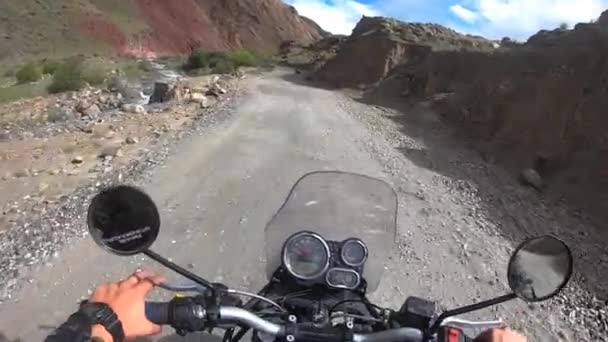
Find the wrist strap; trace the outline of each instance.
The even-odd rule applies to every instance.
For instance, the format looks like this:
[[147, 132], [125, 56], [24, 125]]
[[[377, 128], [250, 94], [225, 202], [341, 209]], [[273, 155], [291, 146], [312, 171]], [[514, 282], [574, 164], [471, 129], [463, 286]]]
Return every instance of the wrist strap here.
[[[116, 314], [109, 305], [102, 303], [91, 303], [87, 301], [83, 301], [80, 305], [79, 313], [88, 319], [91, 327], [96, 324], [102, 325], [112, 336], [114, 342], [122, 342], [124, 339], [124, 331], [121, 322]], [[96, 307], [91, 309], [87, 306]]]

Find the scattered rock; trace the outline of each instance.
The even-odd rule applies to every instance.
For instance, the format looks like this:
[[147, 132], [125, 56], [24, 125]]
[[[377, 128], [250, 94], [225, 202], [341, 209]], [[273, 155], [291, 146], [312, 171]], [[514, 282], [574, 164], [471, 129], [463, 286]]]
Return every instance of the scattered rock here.
[[75, 108], [77, 112], [82, 113], [86, 110], [91, 106], [91, 104], [88, 100], [84, 99], [85, 100], [80, 100], [77, 104]]
[[531, 186], [536, 189], [538, 190], [542, 189], [544, 185], [541, 177], [537, 171], [533, 169], [525, 169], [527, 170], [523, 170], [520, 174], [520, 180], [523, 184]]
[[39, 192], [43, 192], [49, 188], [49, 184], [43, 182], [39, 184], [38, 189]]
[[15, 172], [14, 175], [17, 178], [21, 178], [30, 176], [30, 170], [28, 169], [23, 169], [25, 170], [20, 170]]
[[137, 138], [135, 137], [127, 137], [125, 141], [128, 144], [137, 144], [139, 142]]
[[82, 164], [84, 160], [82, 156], [76, 156], [71, 160], [72, 164]]
[[96, 118], [101, 112], [101, 110], [97, 104], [93, 104], [82, 112], [81, 112], [84, 116], [88, 116], [90, 118]]
[[113, 157], [117, 155], [121, 148], [121, 144], [110, 144], [103, 147], [100, 152], [99, 155], [100, 158], [111, 157]]
[[189, 97], [189, 102], [194, 103], [198, 103], [200, 104], [202, 108], [206, 108], [210, 106], [207, 96], [201, 93], [191, 93]]
[[124, 112], [136, 114], [145, 114], [145, 109], [142, 105], [132, 104], [123, 104], [121, 108]]

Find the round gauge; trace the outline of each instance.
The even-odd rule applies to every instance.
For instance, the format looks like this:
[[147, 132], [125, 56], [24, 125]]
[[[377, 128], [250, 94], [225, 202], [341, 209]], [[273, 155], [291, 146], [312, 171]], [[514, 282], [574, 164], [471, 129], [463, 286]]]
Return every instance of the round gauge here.
[[302, 232], [290, 237], [286, 242], [283, 248], [283, 254], [282, 258], [284, 267], [295, 277], [300, 279], [307, 280], [316, 278], [320, 276], [326, 271], [329, 266], [330, 252], [328, 245], [319, 235], [307, 232]]
[[350, 239], [345, 241], [342, 245], [341, 250], [341, 257], [343, 262], [347, 265], [352, 267], [356, 267], [362, 265], [366, 260], [368, 255], [368, 251], [366, 245], [361, 240], [357, 239]]
[[357, 288], [360, 283], [360, 277], [358, 273], [352, 270], [348, 269], [336, 268], [332, 268], [327, 272], [326, 277], [326, 282], [330, 287], [340, 288], [353, 289]]

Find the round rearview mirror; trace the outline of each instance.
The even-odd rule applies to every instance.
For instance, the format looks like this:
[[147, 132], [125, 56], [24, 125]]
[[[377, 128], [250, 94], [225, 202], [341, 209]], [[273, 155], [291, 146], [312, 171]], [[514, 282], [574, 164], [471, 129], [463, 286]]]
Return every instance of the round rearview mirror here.
[[93, 198], [88, 210], [87, 222], [90, 233], [96, 243], [112, 253], [125, 256], [137, 254], [149, 248], [158, 236], [160, 225], [160, 217], [156, 206], [149, 196], [140, 190], [129, 186], [118, 186], [105, 189]]
[[518, 247], [512, 256], [508, 268], [508, 279], [509, 285], [514, 293], [519, 297], [530, 302], [535, 302], [545, 300], [556, 295], [567, 283], [571, 276], [573, 268], [573, 258], [570, 250], [566, 244], [559, 239], [549, 236], [542, 236], [527, 240]]

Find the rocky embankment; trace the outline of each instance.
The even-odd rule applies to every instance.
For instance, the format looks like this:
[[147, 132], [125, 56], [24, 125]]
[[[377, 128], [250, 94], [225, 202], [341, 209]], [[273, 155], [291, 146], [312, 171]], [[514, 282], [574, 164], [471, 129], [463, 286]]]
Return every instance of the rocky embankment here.
[[394, 19], [377, 17], [363, 17], [353, 31], [352, 35], [342, 43], [335, 57], [329, 60], [319, 71], [316, 76], [320, 80], [332, 86], [339, 87], [356, 87], [373, 84], [382, 80], [396, 67], [404, 63], [410, 63], [427, 54], [432, 50], [489, 50], [493, 48], [493, 43], [480, 37], [463, 35], [440, 25], [432, 24], [405, 23]]
[[571, 30], [540, 31], [525, 43], [516, 43], [505, 37], [500, 43], [479, 37], [461, 34], [436, 24], [405, 23], [389, 18], [363, 17], [349, 38], [329, 37], [321, 41], [335, 44], [285, 47], [284, 60], [307, 60], [312, 64], [321, 64], [310, 77], [322, 82], [326, 86], [342, 88], [357, 88], [365, 90], [365, 101], [402, 107], [423, 103], [434, 108], [444, 120], [465, 128], [462, 132], [479, 140], [476, 146], [488, 161], [502, 163], [526, 184], [557, 198], [565, 197], [571, 203], [584, 208], [603, 223], [608, 217], [608, 183], [606, 179], [608, 140], [605, 116], [608, 69], [605, 56], [608, 50], [608, 13], [604, 13], [595, 23], [580, 23]]
[[173, 139], [181, 137], [196, 122], [210, 119], [231, 99], [243, 74], [235, 75], [214, 75], [157, 83], [152, 97], [136, 92], [135, 97], [119, 82], [110, 82], [107, 89], [89, 87], [77, 92], [20, 101], [0, 107], [2, 126], [0, 137], [0, 207], [2, 211], [0, 218], [0, 301], [9, 299], [12, 291], [19, 283], [25, 266], [52, 261], [54, 254], [73, 238], [85, 234], [81, 215], [91, 195], [108, 184], [123, 181], [161, 160], [163, 147]]
[[524, 182], [540, 190], [548, 189], [556, 195], [569, 198], [571, 203], [590, 211], [603, 222], [607, 219], [608, 199], [608, 182], [606, 177], [608, 140], [605, 112], [608, 96], [608, 65], [605, 57], [608, 52], [608, 13], [604, 13], [596, 23], [576, 25], [573, 30], [542, 31], [532, 37], [523, 45], [501, 48], [491, 52], [469, 51], [433, 51], [416, 63], [402, 64], [377, 92], [393, 88], [410, 100], [430, 99], [443, 118], [462, 125], [469, 132], [480, 139], [483, 152], [492, 160], [502, 162], [516, 172], [522, 169], [521, 177]]

